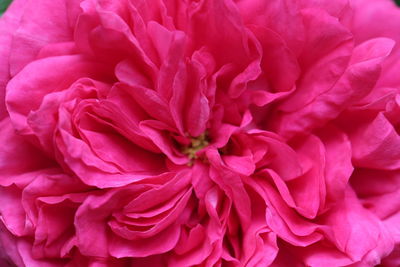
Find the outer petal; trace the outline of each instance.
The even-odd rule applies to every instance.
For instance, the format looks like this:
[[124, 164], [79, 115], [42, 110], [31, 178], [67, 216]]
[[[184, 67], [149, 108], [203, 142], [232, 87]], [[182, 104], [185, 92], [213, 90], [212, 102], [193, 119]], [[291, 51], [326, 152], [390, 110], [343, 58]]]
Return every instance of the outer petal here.
[[35, 60], [41, 48], [48, 44], [53, 43], [66, 42], [72, 40], [74, 21], [70, 21], [70, 16], [73, 12], [70, 6], [79, 5], [80, 0], [75, 0], [69, 1], [69, 4], [62, 0], [49, 0], [41, 1], [40, 5], [36, 1], [30, 0], [26, 0], [24, 6], [25, 10], [19, 26], [13, 37], [12, 47], [10, 61], [10, 68], [11, 76], [15, 75], [25, 66], [32, 61]]
[[10, 64], [9, 62], [13, 35], [15, 31], [19, 26], [27, 0], [15, 0], [9, 7], [7, 11], [0, 19], [0, 79], [0, 120], [4, 118], [7, 114], [5, 104], [5, 90], [7, 83], [11, 77], [10, 72]]
[[[342, 203], [336, 206], [334, 210], [328, 214], [323, 220], [328, 226], [332, 227], [334, 242], [340, 251], [345, 253], [355, 262], [359, 261], [366, 264], [373, 266], [379, 263], [381, 258], [389, 254], [393, 248], [394, 241], [388, 230], [376, 216], [362, 207], [352, 189], [348, 186], [344, 199]], [[309, 264], [311, 264], [312, 254]]]
[[395, 1], [387, 0], [376, 0], [372, 1], [358, 0], [353, 0], [352, 3], [355, 9], [352, 27], [356, 42], [361, 43], [369, 39], [379, 37], [385, 37], [393, 39], [396, 43], [392, 53], [388, 59], [383, 65], [383, 69], [381, 77], [378, 82], [377, 87], [399, 87], [400, 83], [400, 77], [398, 74], [398, 70], [400, 67], [400, 37], [398, 28], [400, 24], [400, 9], [395, 5]]
[[325, 208], [329, 208], [337, 204], [338, 201], [341, 201], [350, 177], [353, 171], [352, 156], [351, 158], [352, 152], [351, 143], [348, 137], [342, 132], [332, 125], [329, 125], [318, 131], [318, 135], [323, 143], [325, 148], [325, 162], [326, 166], [324, 172], [326, 188], [326, 193]]
[[91, 77], [100, 80], [110, 76], [104, 65], [85, 60], [79, 56], [61, 56], [42, 59], [31, 63], [15, 77], [10, 81], [7, 87], [7, 94], [6, 99], [7, 103], [7, 107], [10, 113], [10, 117], [17, 129], [24, 134], [30, 134], [31, 131], [27, 125], [27, 117], [30, 111], [38, 109], [45, 96], [51, 92], [65, 90], [73, 83], [80, 78], [85, 77]]
[[249, 24], [262, 25], [279, 34], [288, 46], [290, 50], [294, 52], [294, 54], [298, 55], [303, 47], [304, 43], [304, 27], [300, 13], [298, 1], [290, 1], [286, 0], [269, 2], [263, 1], [238, 0], [237, 3], [239, 9], [244, 19], [245, 24]]
[[389, 170], [398, 169], [400, 165], [399, 159], [400, 155], [398, 149], [400, 145], [400, 137], [393, 126], [383, 114], [378, 114], [373, 120], [368, 123], [359, 125], [361, 127], [354, 127], [355, 132], [351, 132], [350, 136], [353, 148], [353, 158], [356, 166], [377, 169], [384, 169]]
[[110, 190], [103, 194], [90, 196], [79, 208], [75, 220], [79, 249], [86, 256], [106, 257], [113, 256], [118, 258], [125, 257], [144, 257], [163, 253], [173, 249], [180, 236], [180, 220], [191, 193], [188, 184], [190, 176], [185, 171], [181, 173], [166, 173], [157, 177], [151, 178], [138, 184]]
[[324, 10], [311, 9], [302, 10], [303, 22], [305, 25], [305, 42], [304, 47], [298, 59], [302, 72], [295, 91], [285, 102], [280, 105], [279, 109], [289, 113], [299, 109], [312, 102], [318, 96], [330, 89], [344, 72], [352, 54], [353, 42], [350, 31], [339, 22], [337, 18], [330, 15]]
[[306, 133], [325, 124], [326, 122], [335, 118], [347, 107], [356, 102], [368, 94], [374, 87], [379, 77], [381, 69], [381, 63], [390, 52], [394, 44], [392, 40], [384, 38], [380, 38], [371, 40], [358, 46], [353, 53], [350, 65], [346, 71], [331, 89], [321, 94], [310, 103], [291, 113], [282, 113], [272, 120], [275, 127], [280, 134], [286, 137], [291, 137], [298, 133]]

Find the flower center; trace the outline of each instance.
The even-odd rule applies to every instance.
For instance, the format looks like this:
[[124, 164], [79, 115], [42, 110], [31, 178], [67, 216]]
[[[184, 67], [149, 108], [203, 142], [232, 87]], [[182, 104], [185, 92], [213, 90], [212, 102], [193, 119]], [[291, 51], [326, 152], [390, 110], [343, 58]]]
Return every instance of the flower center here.
[[197, 157], [196, 153], [207, 146], [209, 143], [208, 139], [207, 132], [203, 133], [200, 136], [196, 137], [191, 137], [190, 140], [191, 143], [187, 146], [182, 149], [182, 153], [186, 154], [190, 160], [189, 165], [191, 165], [193, 164], [193, 160], [197, 158]]

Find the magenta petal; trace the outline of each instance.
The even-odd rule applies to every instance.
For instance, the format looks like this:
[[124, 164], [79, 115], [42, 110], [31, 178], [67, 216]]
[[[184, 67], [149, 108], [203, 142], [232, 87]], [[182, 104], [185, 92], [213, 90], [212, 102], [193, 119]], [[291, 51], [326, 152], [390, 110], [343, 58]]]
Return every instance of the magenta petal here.
[[400, 138], [396, 131], [383, 115], [380, 114], [373, 120], [371, 124], [367, 125], [359, 130], [358, 134], [352, 136], [353, 146], [353, 155], [356, 165], [362, 167], [385, 169], [397, 169], [400, 164], [398, 160], [399, 156], [397, 148], [400, 144]]
[[394, 44], [392, 40], [383, 38], [377, 38], [369, 41], [356, 47], [351, 60], [350, 65], [341, 77], [330, 90], [317, 96], [312, 102], [293, 113], [284, 113], [277, 118], [273, 123], [279, 133], [287, 137], [291, 137], [295, 134], [301, 132], [308, 132], [337, 117], [340, 112], [369, 93], [374, 86], [381, 70], [381, 63], [390, 52]]
[[[62, 56], [42, 59], [31, 63], [8, 83], [6, 100], [11, 119], [18, 130], [26, 134], [31, 132], [26, 124], [26, 118], [30, 111], [38, 108], [46, 94], [56, 91], [61, 91], [66, 89], [79, 78], [83, 76], [96, 78], [105, 75], [105, 67], [104, 65], [84, 60], [79, 56]], [[22, 106], [20, 101], [25, 102]]]
[[[30, 10], [24, 13], [17, 31], [15, 33], [11, 52], [10, 63], [10, 69], [12, 76], [16, 75], [21, 69], [35, 59], [40, 49], [47, 44], [57, 42], [71, 41], [73, 30], [68, 21], [68, 15], [70, 11], [66, 4], [61, 0], [57, 0], [53, 1], [45, 1], [38, 5], [35, 3], [27, 0], [23, 10]], [[80, 0], [73, 0], [74, 5], [78, 4]], [[53, 23], [48, 23], [50, 21]]]
[[0, 266], [37, 267], [127, 267], [131, 266], [282, 267], [291, 266], [342, 267], [399, 266], [400, 240], [400, 74], [400, 11], [392, 0], [119, 0], [15, 0], [0, 19]]
[[288, 187], [296, 204], [296, 210], [302, 215], [307, 218], [315, 218], [319, 210], [321, 209], [325, 199], [326, 193], [326, 189], [324, 175], [323, 171], [325, 167], [324, 147], [319, 139], [312, 135], [298, 145], [298, 154], [302, 163], [303, 174], [299, 177], [288, 182]]
[[[261, 65], [263, 66], [263, 70], [266, 74], [267, 78], [270, 82], [274, 91], [280, 92], [285, 91], [289, 91], [295, 84], [300, 74], [300, 68], [296, 58], [292, 51], [288, 48], [286, 44], [279, 35], [267, 28], [261, 27], [254, 27], [252, 29], [263, 48], [263, 55]], [[285, 75], [281, 74], [285, 73]]]
[[9, 62], [12, 43], [13, 34], [20, 24], [21, 18], [23, 15], [24, 6], [27, 1], [23, 0], [13, 1], [13, 3], [8, 9], [7, 13], [3, 15], [0, 21], [0, 62], [3, 62], [0, 66], [0, 119], [2, 119], [6, 116], [5, 99], [5, 89], [8, 82], [11, 77], [10, 70], [10, 66]]
[[110, 242], [110, 254], [115, 257], [119, 258], [124, 257], [145, 257], [150, 255], [159, 254], [166, 252], [174, 248], [178, 240], [180, 234], [180, 230], [179, 226], [172, 226], [156, 236], [148, 239], [137, 241], [128, 240], [120, 238], [116, 235]]
[[[345, 196], [342, 204], [337, 206], [326, 218], [326, 223], [331, 226], [334, 234], [335, 242], [339, 249], [344, 252], [355, 261], [361, 260], [371, 265], [379, 264], [379, 258], [389, 253], [393, 248], [393, 240], [386, 229], [378, 219], [374, 215], [363, 208], [358, 201], [352, 189], [347, 188]], [[344, 219], [347, 223], [343, 223]]]
[[[268, 28], [280, 35], [287, 44], [290, 50], [294, 51], [295, 54], [298, 54], [302, 47], [304, 40], [304, 26], [300, 14], [298, 4], [285, 0], [272, 3], [260, 1], [242, 0], [238, 2], [238, 6], [246, 24], [264, 25]], [[276, 19], [273, 18], [280, 18], [280, 21]]]
[[324, 172], [326, 188], [326, 205], [334, 205], [334, 203], [342, 198], [344, 190], [353, 171], [353, 166], [351, 156], [352, 152], [351, 151], [352, 147], [349, 138], [344, 133], [333, 127], [327, 126], [324, 131], [320, 131], [318, 134], [325, 148], [325, 170]]

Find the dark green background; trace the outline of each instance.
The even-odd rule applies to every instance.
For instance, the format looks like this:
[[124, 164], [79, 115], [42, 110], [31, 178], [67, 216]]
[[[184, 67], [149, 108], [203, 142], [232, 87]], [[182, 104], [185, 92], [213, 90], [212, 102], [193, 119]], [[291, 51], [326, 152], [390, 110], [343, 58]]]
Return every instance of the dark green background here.
[[0, 15], [4, 12], [7, 7], [11, 2], [13, 0], [0, 0]]

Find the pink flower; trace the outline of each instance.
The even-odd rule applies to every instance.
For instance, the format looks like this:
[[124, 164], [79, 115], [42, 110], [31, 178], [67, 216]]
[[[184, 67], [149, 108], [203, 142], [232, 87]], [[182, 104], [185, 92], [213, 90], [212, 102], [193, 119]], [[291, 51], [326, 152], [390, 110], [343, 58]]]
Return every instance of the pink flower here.
[[400, 154], [398, 93], [400, 82], [396, 73], [400, 60], [399, 48], [400, 10], [388, 0], [280, 1], [221, 0], [181, 1], [108, 0], [36, 1], [15, 0], [0, 21], [0, 135], [0, 202], [0, 263], [21, 266], [351, 266], [398, 266], [400, 241], [399, 170]]

